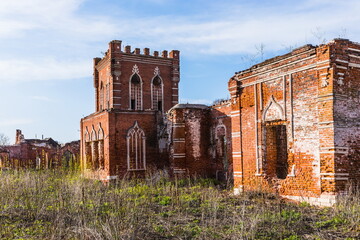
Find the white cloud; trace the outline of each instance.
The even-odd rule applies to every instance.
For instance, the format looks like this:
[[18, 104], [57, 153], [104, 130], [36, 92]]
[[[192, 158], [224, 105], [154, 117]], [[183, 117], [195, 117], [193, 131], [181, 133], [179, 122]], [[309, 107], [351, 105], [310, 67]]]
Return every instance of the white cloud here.
[[86, 77], [90, 77], [92, 73], [91, 61], [59, 61], [54, 59], [48, 58], [50, 59], [43, 59], [21, 60], [16, 59], [8, 60], [0, 60], [0, 72], [3, 72], [0, 76], [0, 82], [11, 82], [18, 81], [16, 82], [33, 81], [42, 81], [55, 80], [74, 79]]
[[[107, 15], [79, 13], [83, 4], [87, 0], [59, 0], [55, 1], [41, 0], [19, 0], [15, 1], [0, 1], [0, 40], [10, 37], [17, 39], [22, 42], [13, 45], [22, 50], [25, 46], [36, 48], [41, 53], [37, 56], [25, 56], [25, 58], [10, 58], [0, 57], [0, 81], [19, 81], [52, 80], [78, 78], [91, 76], [91, 58], [87, 54], [94, 42], [104, 41], [98, 52], [106, 50], [106, 42], [121, 35], [121, 40], [134, 46], [143, 47], [149, 47], [156, 50], [169, 49], [180, 49], [183, 55], [194, 56], [201, 54], [221, 55], [228, 54], [252, 54], [256, 52], [255, 45], [265, 44], [265, 52], [275, 52], [288, 46], [298, 46], [307, 43], [318, 43], [316, 38], [310, 33], [319, 27], [325, 32], [324, 37], [328, 40], [338, 36], [343, 28], [347, 29], [350, 39], [360, 38], [360, 29], [354, 28], [360, 21], [360, 2], [353, 0], [346, 1], [314, 0], [300, 1], [286, 5], [260, 5], [256, 7], [249, 5], [239, 4], [236, 0], [213, 4], [209, 12], [200, 10], [195, 14], [190, 16], [184, 14], [142, 17], [137, 14], [131, 15]], [[157, 4], [165, 3], [165, 0], [147, 0]], [[2, 55], [17, 55], [3, 50]], [[42, 49], [39, 39], [48, 45]], [[61, 50], [57, 50], [56, 44], [61, 44]], [[77, 60], [64, 61], [63, 59], [73, 59]], [[54, 57], [55, 53], [62, 55]]]
[[179, 48], [188, 55], [203, 54], [238, 54], [256, 52], [255, 45], [264, 43], [267, 51], [276, 51], [286, 46], [298, 44], [302, 45], [309, 42], [317, 44], [318, 40], [311, 34], [317, 27], [321, 27], [325, 33], [324, 37], [328, 40], [339, 36], [342, 28], [346, 28], [352, 37], [360, 37], [360, 32], [356, 27], [360, 21], [360, 1], [339, 1], [317, 0], [316, 2], [304, 1], [277, 9], [273, 6], [256, 7], [252, 6], [240, 6], [233, 4], [219, 13], [204, 13], [205, 18], [195, 18], [191, 16], [170, 16], [130, 19], [132, 29], [137, 31], [125, 31], [125, 36], [134, 39], [135, 41], [150, 42], [157, 48], [167, 46]]
[[85, 0], [58, 0], [54, 1], [40, 0], [34, 0], [30, 1], [26, 0], [19, 0], [15, 1], [0, 1], [0, 38], [17, 36], [25, 30], [50, 31], [54, 34], [61, 34], [62, 38], [70, 35], [75, 36], [81, 36], [84, 38], [105, 35], [103, 36], [108, 36], [117, 29], [114, 24], [105, 17], [81, 16], [83, 17], [78, 16], [76, 10], [78, 10]]

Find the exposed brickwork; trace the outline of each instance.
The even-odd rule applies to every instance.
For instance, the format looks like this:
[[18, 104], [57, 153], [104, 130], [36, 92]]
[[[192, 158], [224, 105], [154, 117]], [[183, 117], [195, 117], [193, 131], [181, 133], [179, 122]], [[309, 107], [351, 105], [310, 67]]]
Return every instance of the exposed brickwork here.
[[86, 174], [106, 180], [131, 175], [143, 176], [146, 170], [154, 168], [163, 168], [168, 166], [168, 149], [164, 134], [166, 126], [164, 120], [164, 113], [178, 103], [179, 65], [179, 51], [175, 50], [169, 52], [163, 51], [160, 57], [157, 51], [152, 56], [149, 49], [145, 48], [142, 54], [138, 47], [132, 52], [130, 46], [126, 46], [123, 52], [121, 48], [121, 41], [116, 40], [109, 42], [109, 48], [102, 59], [94, 58], [94, 83], [96, 103], [96, 112], [86, 117], [81, 120], [81, 142], [82, 168]]
[[329, 204], [335, 201], [336, 195], [345, 191], [350, 183], [359, 184], [360, 174], [360, 136], [360, 107], [360, 45], [343, 39], [336, 39], [328, 44], [317, 46], [306, 45], [287, 54], [267, 60], [233, 76], [228, 83], [230, 99], [210, 107], [196, 104], [178, 104], [179, 62], [179, 51], [175, 51], [150, 54], [150, 50], [145, 48], [142, 55], [137, 47], [132, 53], [130, 45], [121, 52], [121, 41], [109, 42], [109, 49], [103, 58], [94, 58], [94, 82], [97, 112], [81, 120], [81, 154], [83, 158], [82, 166], [86, 174], [99, 174], [100, 179], [110, 179], [120, 176], [133, 175], [142, 176], [148, 168], [169, 168], [172, 175], [198, 175], [216, 177], [222, 180], [234, 180], [235, 192], [254, 189], [274, 191], [294, 199], [302, 198], [321, 205]]
[[143, 176], [148, 169], [158, 168], [163, 169], [169, 169], [171, 175], [181, 175], [186, 174], [216, 177], [222, 180], [232, 178], [231, 134], [230, 103], [226, 102], [210, 108], [204, 105], [186, 105], [178, 104], [179, 62], [179, 51], [174, 50], [170, 52], [163, 51], [160, 58], [157, 51], [151, 57], [149, 48], [145, 48], [142, 55], [137, 47], [133, 53], [129, 45], [121, 52], [121, 41], [114, 40], [109, 43], [109, 48], [104, 57], [94, 59], [94, 81], [96, 104], [96, 112], [86, 117], [81, 120], [81, 143], [82, 169], [86, 175], [106, 180], [132, 175]]
[[15, 145], [1, 146], [0, 149], [0, 168], [12, 168], [16, 169], [21, 168], [30, 168], [45, 169], [61, 167], [68, 168], [76, 168], [79, 164], [80, 160], [79, 159], [80, 148], [79, 141], [75, 141], [61, 145], [59, 144], [51, 138], [41, 139], [25, 139], [20, 129], [16, 131]]
[[169, 118], [171, 122], [172, 132], [172, 149], [170, 159], [170, 166], [177, 174], [206, 175], [210, 162], [203, 159], [208, 157], [207, 149], [209, 142], [209, 125], [208, 127], [209, 110], [207, 106], [203, 105], [183, 104], [179, 104], [172, 108], [170, 114]]
[[232, 159], [233, 155], [232, 150], [232, 140], [231, 133], [232, 129], [231, 116], [231, 101], [224, 101], [220, 103], [215, 105], [210, 108], [211, 118], [211, 126], [210, 132], [211, 134], [210, 138], [211, 142], [209, 151], [210, 153], [210, 157], [215, 164], [215, 169], [216, 177], [220, 180], [226, 179], [227, 180], [233, 180], [233, 170]]
[[222, 180], [232, 179], [232, 167], [231, 136], [230, 105], [228, 101], [211, 107], [205, 105], [193, 104], [179, 104], [173, 107], [169, 112], [168, 116], [169, 122], [168, 126], [170, 134], [170, 140], [171, 144], [170, 153], [170, 166], [175, 174], [186, 174], [204, 176], [216, 178]]
[[[337, 39], [328, 44], [315, 47], [308, 45], [297, 49], [288, 54], [271, 59], [256, 65], [247, 70], [237, 73], [230, 79], [229, 84], [233, 111], [240, 115], [232, 115], [233, 140], [232, 140], [233, 152], [239, 152], [238, 157], [234, 157], [234, 179], [236, 191], [240, 191], [257, 187], [261, 182], [261, 187], [289, 196], [314, 197], [318, 198], [327, 194], [338, 194], [345, 190], [349, 180], [355, 182], [359, 181], [359, 163], [358, 159], [360, 130], [359, 123], [360, 45], [347, 40]], [[287, 168], [287, 174], [280, 173], [285, 167]]]

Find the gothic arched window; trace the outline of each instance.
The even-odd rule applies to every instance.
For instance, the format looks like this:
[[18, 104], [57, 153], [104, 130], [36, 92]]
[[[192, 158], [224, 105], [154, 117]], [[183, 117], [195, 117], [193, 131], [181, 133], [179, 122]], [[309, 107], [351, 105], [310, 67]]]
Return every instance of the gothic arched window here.
[[[133, 110], [142, 110], [142, 83], [140, 75], [138, 73], [137, 74], [138, 70], [131, 76], [130, 81], [130, 109]], [[136, 66], [135, 64], [134, 68]]]
[[105, 166], [104, 161], [104, 132], [102, 128], [100, 123], [99, 122], [98, 139], [98, 150], [99, 166], [100, 169], [104, 169]]
[[225, 155], [227, 150], [226, 141], [226, 129], [224, 125], [218, 125], [216, 129], [216, 152], [218, 157], [223, 158]]
[[151, 85], [152, 93], [152, 108], [155, 110], [162, 111], [163, 109], [163, 85], [161, 77], [158, 75], [156, 75], [152, 80], [152, 87]]
[[84, 144], [85, 148], [84, 157], [85, 161], [84, 163], [84, 167], [87, 169], [91, 168], [92, 160], [92, 156], [91, 141], [91, 137], [88, 131], [87, 127], [86, 126], [86, 131], [84, 135], [84, 140], [85, 140]]
[[133, 127], [128, 130], [127, 137], [127, 160], [128, 170], [145, 170], [146, 168], [146, 139], [144, 131], [139, 127], [137, 121], [135, 121], [135, 123]]

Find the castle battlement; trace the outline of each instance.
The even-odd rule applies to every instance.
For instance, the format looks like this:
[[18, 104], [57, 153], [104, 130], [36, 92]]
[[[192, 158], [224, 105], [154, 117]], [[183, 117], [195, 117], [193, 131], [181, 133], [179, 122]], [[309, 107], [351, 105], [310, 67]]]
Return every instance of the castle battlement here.
[[140, 48], [134, 48], [133, 51], [131, 45], [127, 45], [122, 48], [121, 43], [122, 45], [122, 41], [118, 40], [113, 40], [109, 42], [109, 49], [105, 52], [104, 57], [105, 58], [111, 53], [117, 53], [133, 55], [149, 56], [150, 57], [161, 58], [168, 59], [166, 58], [173, 59], [179, 59], [179, 55], [180, 51], [176, 50], [172, 50], [169, 52], [166, 50], [161, 51], [161, 55], [158, 51], [153, 51], [152, 55], [151, 53], [150, 55], [150, 48], [143, 48], [143, 51], [140, 50]]

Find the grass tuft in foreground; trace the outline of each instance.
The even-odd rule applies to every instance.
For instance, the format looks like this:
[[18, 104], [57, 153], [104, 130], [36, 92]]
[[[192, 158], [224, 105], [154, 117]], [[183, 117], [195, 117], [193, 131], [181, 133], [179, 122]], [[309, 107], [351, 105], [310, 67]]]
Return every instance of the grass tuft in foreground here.
[[230, 190], [222, 189], [209, 179], [183, 180], [171, 181], [160, 174], [151, 180], [126, 181], [122, 180], [107, 186], [98, 181], [84, 179], [75, 173], [44, 171], [9, 171], [0, 173], [0, 239], [7, 239], [270, 239], [286, 239], [290, 240], [305, 239], [360, 239], [360, 197], [358, 192], [344, 198], [333, 208], [318, 208], [303, 204], [288, 203], [273, 194], [258, 192], [250, 192], [233, 197]]

